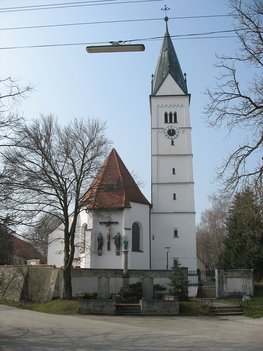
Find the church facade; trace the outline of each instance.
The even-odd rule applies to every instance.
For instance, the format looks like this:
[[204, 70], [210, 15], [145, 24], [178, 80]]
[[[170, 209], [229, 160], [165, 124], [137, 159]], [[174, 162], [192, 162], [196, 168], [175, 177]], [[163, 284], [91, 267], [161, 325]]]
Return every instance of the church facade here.
[[[123, 269], [124, 265], [124, 251], [128, 252], [128, 269], [168, 269], [179, 264], [193, 270], [196, 269], [196, 254], [194, 188], [192, 164], [191, 130], [189, 108], [190, 101], [185, 78], [183, 74], [169, 34], [166, 20], [166, 30], [156, 70], [152, 82], [152, 89], [150, 97], [151, 121], [151, 155], [152, 161], [151, 178], [151, 205], [140, 190], [115, 149], [113, 149], [82, 200], [83, 209], [79, 215], [76, 236], [76, 249], [74, 266], [84, 268]], [[63, 266], [63, 240], [60, 236], [61, 228], [57, 228], [52, 234], [48, 255], [48, 264], [53, 264], [58, 267]]]
[[[150, 204], [140, 190], [115, 149], [113, 149], [101, 168], [94, 180], [89, 189], [84, 195], [82, 199], [82, 209], [79, 215], [77, 226], [75, 255], [74, 266], [82, 268], [122, 269], [124, 265], [124, 260], [123, 249], [129, 250], [128, 267], [132, 269], [150, 269], [149, 218]], [[51, 244], [49, 245], [48, 260], [48, 264], [54, 264], [58, 267], [63, 266], [63, 239], [59, 237], [63, 234], [62, 228], [57, 228], [51, 235]]]

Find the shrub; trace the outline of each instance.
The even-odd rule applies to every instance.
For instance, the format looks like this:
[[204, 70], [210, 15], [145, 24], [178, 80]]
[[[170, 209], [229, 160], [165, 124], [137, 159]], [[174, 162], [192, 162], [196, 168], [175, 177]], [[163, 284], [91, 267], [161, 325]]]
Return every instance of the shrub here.
[[83, 299], [97, 299], [97, 292], [86, 292], [85, 294], [84, 292]]

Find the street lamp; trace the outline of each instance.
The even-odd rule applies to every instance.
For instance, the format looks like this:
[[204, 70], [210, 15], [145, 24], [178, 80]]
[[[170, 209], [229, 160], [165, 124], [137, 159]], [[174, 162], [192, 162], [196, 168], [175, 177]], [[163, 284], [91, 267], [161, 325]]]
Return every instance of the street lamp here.
[[145, 46], [142, 44], [123, 44], [120, 42], [114, 42], [110, 44], [112, 45], [104, 45], [92, 46], [88, 46], [86, 47], [86, 51], [89, 53], [104, 53], [123, 52], [130, 52], [143, 51], [145, 50]]
[[169, 251], [170, 247], [166, 246], [168, 247], [163, 248], [166, 250], [166, 268], [168, 271], [169, 267]]

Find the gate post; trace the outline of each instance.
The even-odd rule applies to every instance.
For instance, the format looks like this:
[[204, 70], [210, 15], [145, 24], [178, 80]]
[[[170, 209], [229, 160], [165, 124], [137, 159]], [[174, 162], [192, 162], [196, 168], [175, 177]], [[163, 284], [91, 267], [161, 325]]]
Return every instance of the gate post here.
[[224, 282], [224, 269], [215, 269], [215, 273], [216, 287], [216, 297], [219, 298], [224, 298], [224, 289], [225, 291]]

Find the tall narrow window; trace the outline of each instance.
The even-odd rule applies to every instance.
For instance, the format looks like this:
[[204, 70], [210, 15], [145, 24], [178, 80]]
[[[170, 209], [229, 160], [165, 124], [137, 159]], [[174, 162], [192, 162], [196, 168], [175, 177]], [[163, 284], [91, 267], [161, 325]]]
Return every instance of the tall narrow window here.
[[173, 193], [173, 200], [176, 200], [176, 193]]
[[174, 238], [178, 238], [179, 237], [178, 233], [178, 229], [176, 228], [174, 228], [173, 232], [173, 236]]
[[168, 114], [166, 111], [164, 114], [164, 123], [168, 123]]
[[171, 111], [169, 114], [169, 123], [173, 123], [173, 114]]
[[87, 228], [87, 224], [84, 224], [81, 228], [81, 232], [80, 245], [79, 249], [80, 253], [84, 253], [86, 249], [86, 240]]
[[175, 140], [171, 139], [171, 145], [174, 146], [174, 141]]
[[176, 168], [172, 168], [172, 174], [175, 175], [176, 174], [175, 169]]
[[176, 123], [178, 123], [177, 118], [177, 112], [174, 112], [174, 118], [173, 122]]
[[135, 252], [139, 252], [141, 251], [140, 246], [140, 228], [138, 223], [134, 222], [132, 226], [132, 251]]

